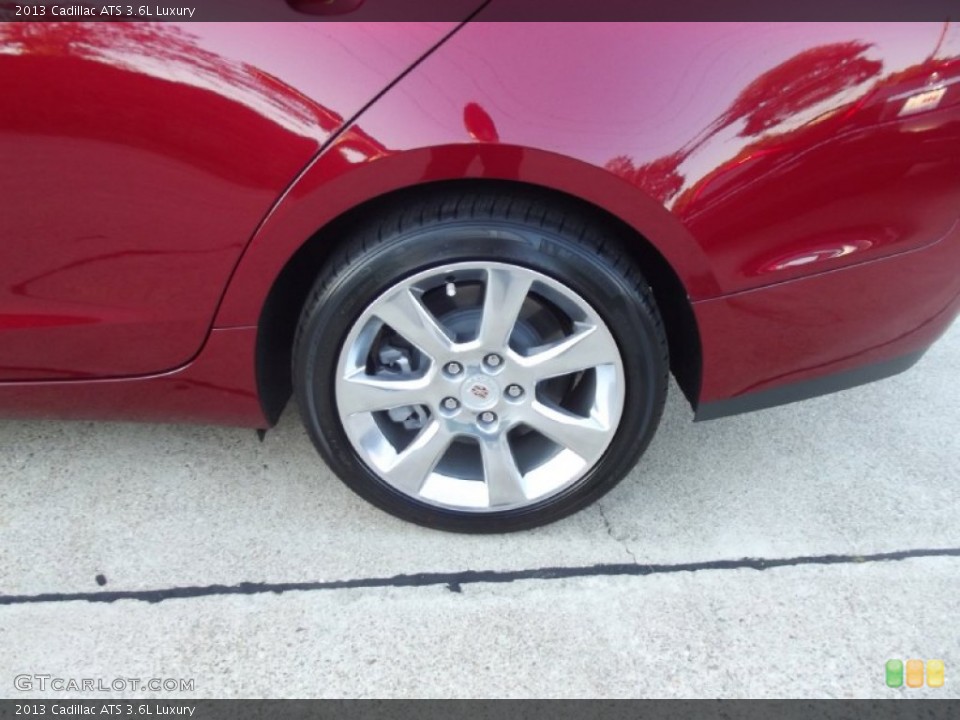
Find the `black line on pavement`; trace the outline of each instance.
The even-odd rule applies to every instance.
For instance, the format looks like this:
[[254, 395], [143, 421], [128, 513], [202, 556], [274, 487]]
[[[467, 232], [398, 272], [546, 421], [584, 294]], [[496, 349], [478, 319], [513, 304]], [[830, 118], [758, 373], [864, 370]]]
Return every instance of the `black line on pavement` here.
[[459, 594], [465, 585], [485, 583], [506, 583], [525, 580], [550, 580], [602, 576], [644, 576], [685, 572], [750, 569], [761, 571], [774, 568], [809, 565], [861, 564], [929, 557], [960, 557], [960, 548], [939, 548], [935, 549], [916, 549], [864, 555], [822, 555], [775, 559], [751, 558], [672, 564], [599, 564], [588, 566], [556, 567], [501, 571], [466, 571], [446, 573], [440, 572], [328, 581], [278, 583], [260, 583], [246, 582], [235, 585], [186, 586], [147, 590], [53, 593], [26, 595], [0, 595], [0, 605], [11, 605], [79, 601], [110, 603], [122, 600], [136, 600], [155, 604], [165, 600], [234, 595], [280, 594], [286, 592], [375, 588], [411, 588], [441, 586]]

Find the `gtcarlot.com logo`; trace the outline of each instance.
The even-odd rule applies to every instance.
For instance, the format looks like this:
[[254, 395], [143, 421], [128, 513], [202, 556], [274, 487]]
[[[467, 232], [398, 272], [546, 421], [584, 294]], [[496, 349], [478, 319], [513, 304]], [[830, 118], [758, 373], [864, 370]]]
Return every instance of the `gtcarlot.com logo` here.
[[175, 678], [134, 678], [130, 677], [100, 678], [69, 678], [43, 674], [21, 674], [14, 677], [14, 685], [16, 690], [24, 692], [36, 691], [45, 692], [107, 692], [142, 691], [191, 692], [195, 690], [195, 679]]

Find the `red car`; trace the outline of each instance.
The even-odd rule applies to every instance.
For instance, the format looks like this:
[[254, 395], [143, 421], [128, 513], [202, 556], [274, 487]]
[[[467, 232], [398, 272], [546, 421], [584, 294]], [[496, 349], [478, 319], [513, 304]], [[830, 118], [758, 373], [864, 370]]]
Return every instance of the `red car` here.
[[266, 430], [294, 394], [307, 430], [329, 466], [357, 493], [391, 513], [425, 525], [459, 531], [507, 531], [553, 521], [599, 498], [632, 469], [658, 427], [670, 371], [701, 420], [766, 407], [884, 377], [909, 367], [949, 325], [960, 309], [960, 32], [954, 24], [516, 24], [484, 21], [499, 3], [461, 4], [463, 23], [199, 24], [43, 21], [0, 25], [0, 413], [18, 417], [51, 416], [233, 424]]

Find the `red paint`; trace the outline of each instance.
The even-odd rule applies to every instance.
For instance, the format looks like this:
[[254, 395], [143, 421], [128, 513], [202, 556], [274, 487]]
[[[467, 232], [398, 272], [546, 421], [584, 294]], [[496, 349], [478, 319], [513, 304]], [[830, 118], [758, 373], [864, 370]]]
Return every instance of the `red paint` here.
[[152, 422], [186, 422], [258, 427], [266, 426], [256, 389], [254, 371], [255, 328], [234, 328], [212, 331], [203, 351], [195, 361], [180, 369], [136, 378], [15, 382], [0, 383], [0, 406], [6, 415], [27, 418], [119, 419]]
[[187, 362], [200, 350], [233, 267], [270, 206], [332, 133], [454, 26], [449, 23], [402, 25], [299, 24], [276, 26], [122, 23], [10, 23], [0, 27], [0, 94], [4, 99], [0, 120], [0, 235], [5, 247], [0, 274], [0, 379], [130, 375], [161, 371]]
[[960, 223], [946, 237], [929, 247], [760, 289], [696, 303], [693, 308], [703, 333], [704, 363], [701, 402], [725, 399], [893, 359], [926, 349], [947, 329], [960, 311]]
[[[319, 147], [454, 26], [329, 24], [234, 25], [8, 25], [0, 30], [0, 45], [20, 51], [0, 54], [0, 156], [0, 235], [7, 250], [0, 265], [0, 380], [75, 379], [57, 383], [0, 383], [0, 410], [13, 414], [55, 413], [264, 424], [248, 403], [254, 390], [252, 331], [277, 274], [304, 241], [336, 216], [383, 193], [432, 181], [483, 178], [534, 183], [586, 199], [638, 229], [674, 268], [693, 300], [704, 352], [702, 401], [717, 400], [896, 356], [931, 343], [957, 313], [959, 242], [951, 231], [960, 212], [960, 31], [937, 24], [484, 24], [483, 12], [381, 96], [320, 155]], [[193, 383], [181, 392], [196, 399], [179, 410], [159, 398], [173, 376], [188, 378], [224, 363], [223, 328], [238, 328], [247, 343], [223, 378], [234, 395]], [[941, 86], [943, 95], [909, 113], [911, 100]], [[76, 379], [153, 374], [150, 378], [85, 382]]]

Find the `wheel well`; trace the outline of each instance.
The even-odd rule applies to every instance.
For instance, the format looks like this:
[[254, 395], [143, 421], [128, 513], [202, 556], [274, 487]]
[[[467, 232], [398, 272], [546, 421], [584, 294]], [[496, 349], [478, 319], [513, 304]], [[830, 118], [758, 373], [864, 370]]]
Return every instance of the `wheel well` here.
[[701, 350], [699, 332], [685, 287], [670, 265], [650, 242], [633, 228], [604, 209], [563, 192], [519, 182], [494, 180], [452, 180], [401, 189], [369, 200], [343, 213], [311, 236], [289, 260], [273, 283], [259, 317], [256, 353], [257, 385], [265, 415], [272, 425], [277, 421], [291, 394], [291, 350], [300, 312], [321, 267], [349, 234], [353, 225], [366, 216], [389, 204], [410, 202], [411, 197], [442, 187], [471, 185], [481, 189], [519, 187], [541, 194], [545, 202], [563, 202], [566, 206], [575, 205], [609, 227], [612, 236], [624, 238], [624, 248], [637, 264], [650, 284], [667, 332], [671, 370], [686, 398], [695, 408], [699, 395], [701, 376]]

